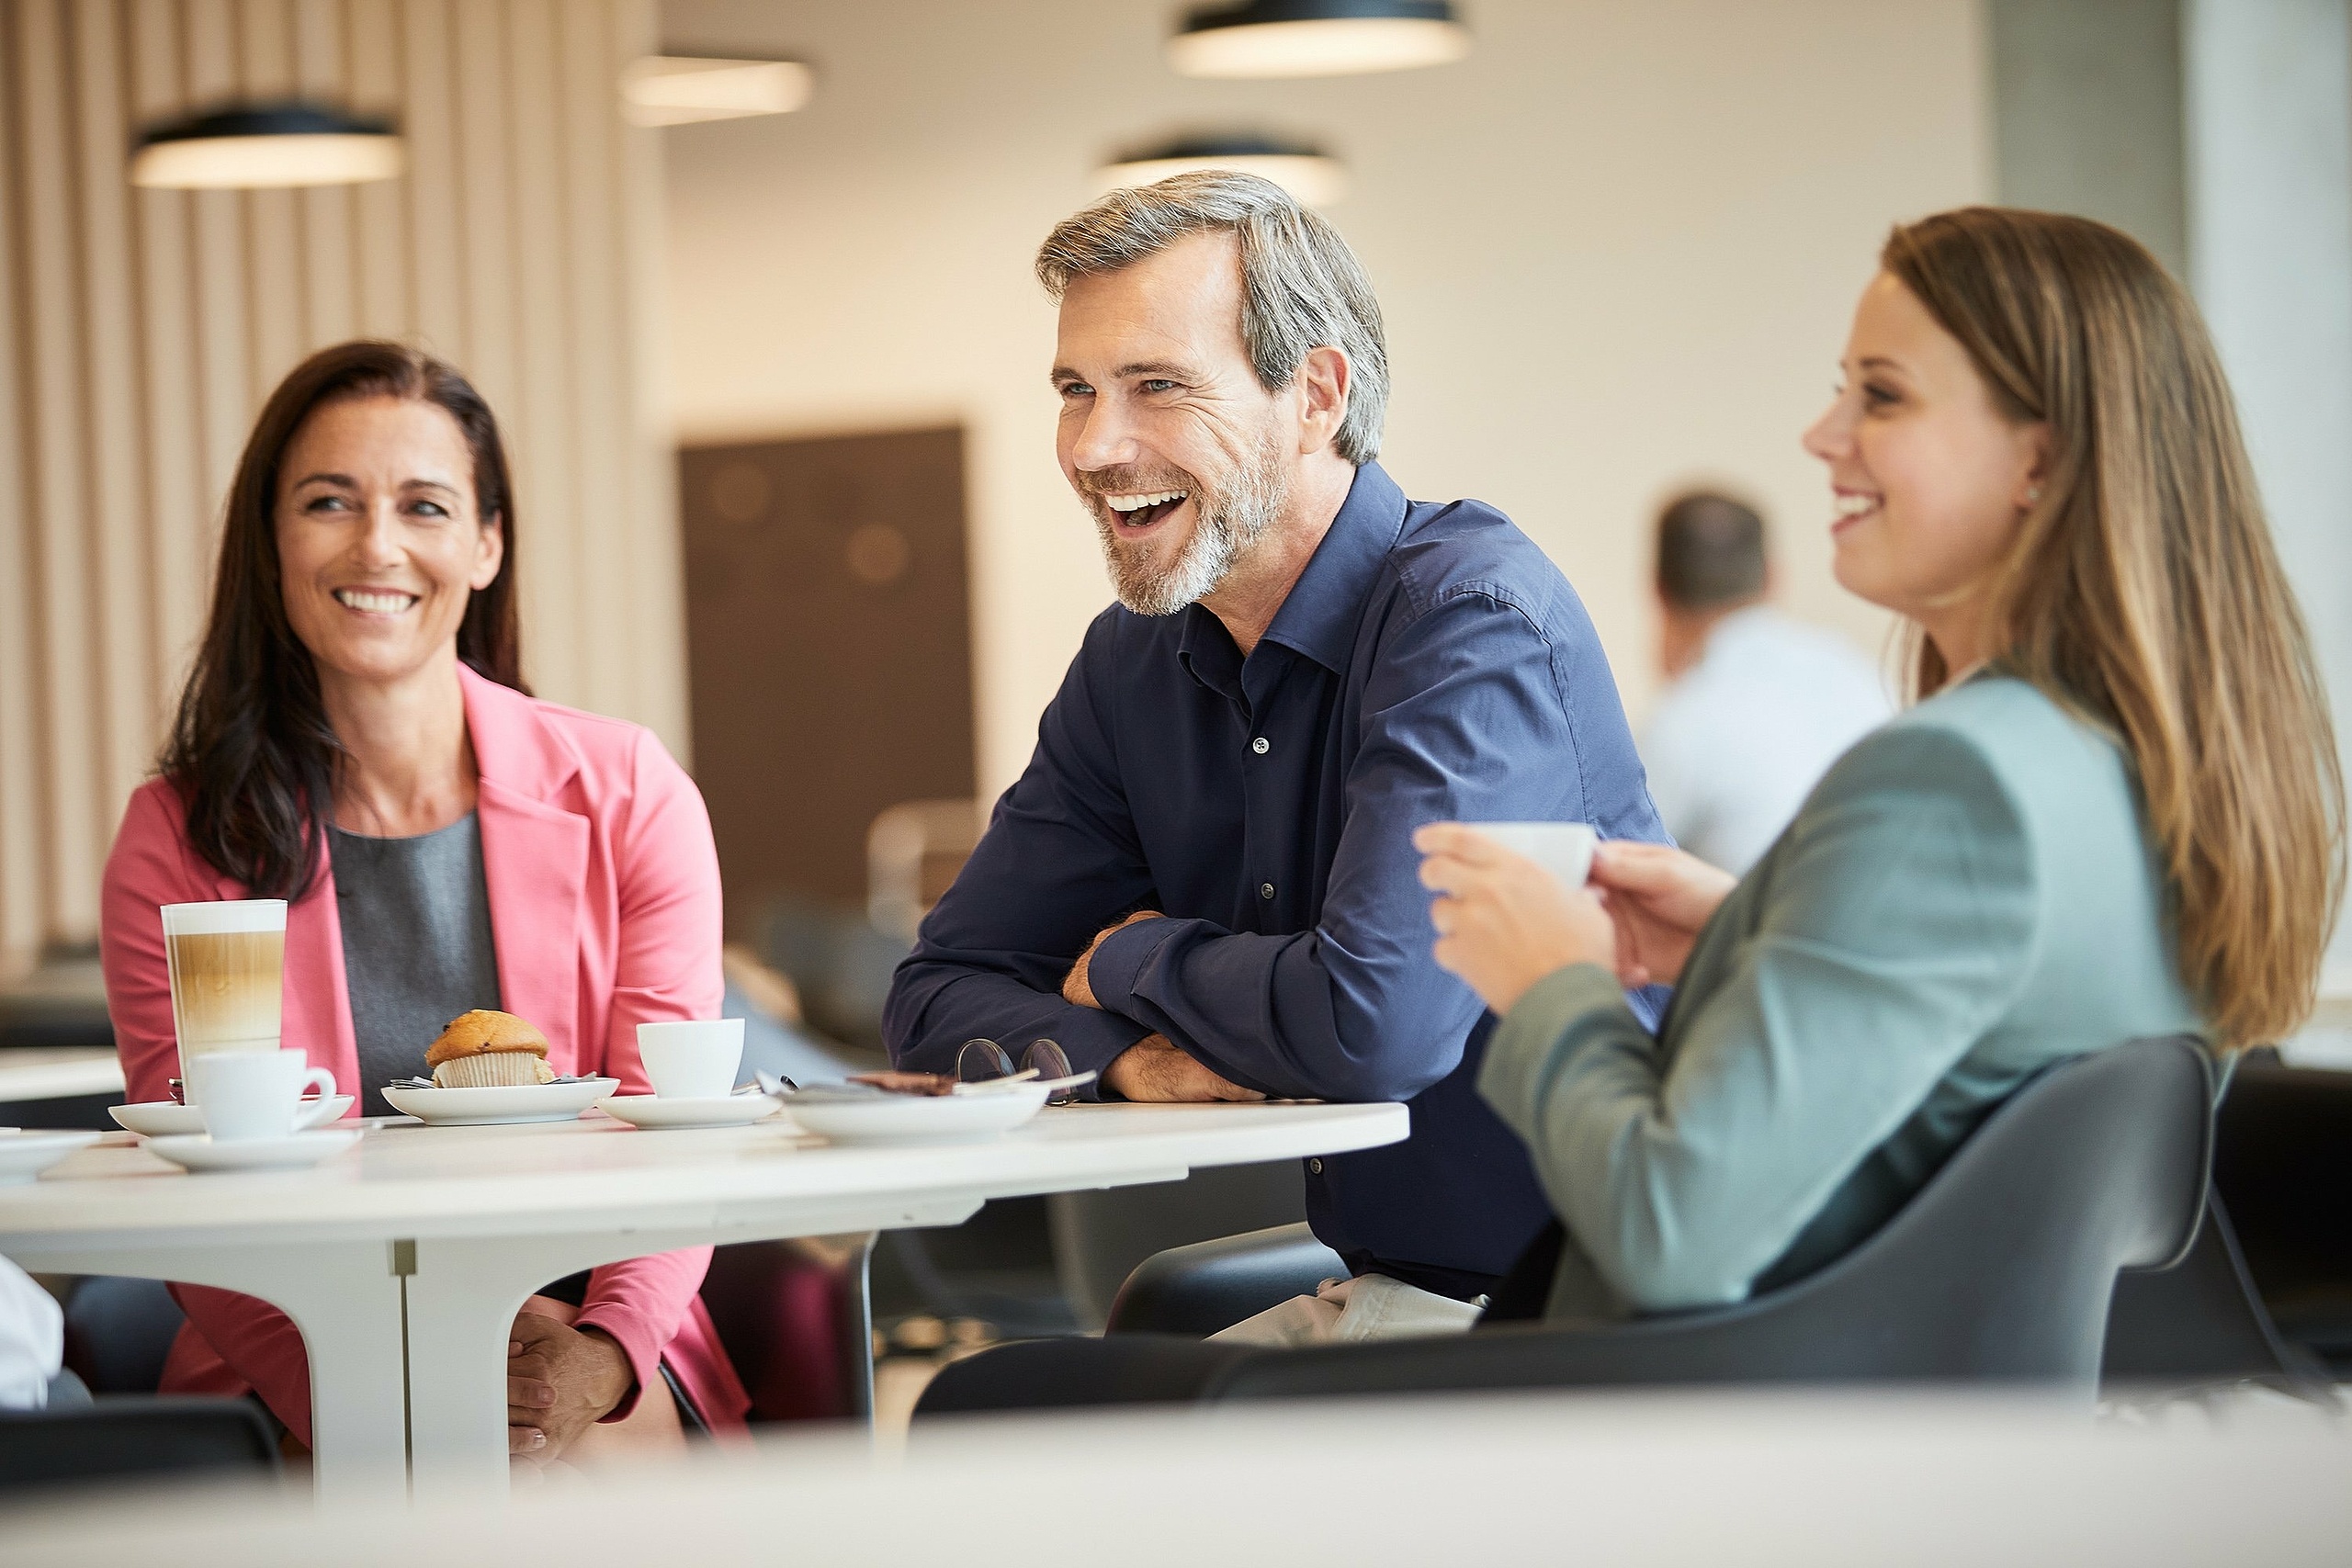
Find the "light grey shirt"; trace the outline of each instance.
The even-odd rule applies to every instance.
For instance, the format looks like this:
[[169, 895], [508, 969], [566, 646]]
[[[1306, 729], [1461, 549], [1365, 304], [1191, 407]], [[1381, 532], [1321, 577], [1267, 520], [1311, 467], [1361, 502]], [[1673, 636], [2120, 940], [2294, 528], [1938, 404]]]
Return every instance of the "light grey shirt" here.
[[1720, 1304], [1809, 1271], [1865, 1238], [1923, 1186], [1984, 1115], [2043, 1066], [2145, 1036], [2205, 1032], [2177, 973], [2165, 883], [2144, 833], [2132, 769], [2119, 744], [2023, 681], [1983, 674], [1889, 723], [1847, 752], [1699, 936], [1657, 1037], [1640, 1026], [1611, 974], [1589, 964], [1560, 970], [1533, 987], [1496, 1031], [1479, 1077], [1480, 1093], [1527, 1142], [1544, 1186], [1571, 1236], [1548, 1308], [1552, 1317], [1613, 1315]]
[[1868, 660], [1844, 639], [1758, 604], [1729, 614], [1711, 629], [1700, 661], [1665, 690], [1648, 721], [1639, 744], [1653, 800], [1676, 843], [1709, 863], [1742, 875], [1761, 857], [1839, 755], [1894, 714], [1885, 682]]
[[478, 818], [472, 814], [434, 833], [401, 839], [375, 838], [331, 829], [330, 849], [358, 1063], [364, 1116], [391, 1113], [381, 1090], [388, 1080], [424, 1074], [425, 1050], [453, 1018], [476, 1008], [499, 1009], [501, 995]]

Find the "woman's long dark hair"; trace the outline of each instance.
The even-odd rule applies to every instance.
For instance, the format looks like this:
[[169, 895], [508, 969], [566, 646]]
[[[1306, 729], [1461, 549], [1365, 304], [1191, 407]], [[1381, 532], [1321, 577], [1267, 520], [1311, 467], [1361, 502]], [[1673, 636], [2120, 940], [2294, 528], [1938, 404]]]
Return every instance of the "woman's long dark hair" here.
[[326, 402], [353, 398], [388, 398], [431, 402], [452, 416], [470, 446], [478, 517], [499, 520], [505, 553], [496, 578], [470, 595], [458, 635], [458, 656], [482, 676], [522, 691], [515, 577], [515, 517], [507, 464], [494, 417], [481, 396], [451, 365], [390, 341], [356, 341], [319, 351], [290, 372], [266, 403], [242, 457], [229, 494], [209, 622], [160, 761], [160, 771], [183, 797], [188, 840], [208, 863], [259, 897], [305, 897], [318, 882], [325, 825], [332, 820], [334, 778], [345, 754], [325, 715], [313, 656], [296, 636], [286, 615], [276, 530], [279, 473], [285, 452], [310, 414]]

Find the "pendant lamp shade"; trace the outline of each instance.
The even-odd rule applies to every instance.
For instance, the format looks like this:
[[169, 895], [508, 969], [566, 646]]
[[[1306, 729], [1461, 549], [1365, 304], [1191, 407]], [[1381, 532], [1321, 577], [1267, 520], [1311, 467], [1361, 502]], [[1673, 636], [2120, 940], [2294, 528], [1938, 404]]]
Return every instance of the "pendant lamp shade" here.
[[621, 89], [625, 110], [633, 124], [661, 126], [797, 112], [808, 104], [813, 93], [814, 76], [808, 64], [793, 61], [681, 56], [648, 56], [630, 62], [622, 74]]
[[1249, 135], [1204, 135], [1175, 138], [1136, 147], [1116, 155], [1098, 172], [1098, 187], [1101, 192], [1154, 183], [1179, 174], [1211, 168], [1258, 175], [1283, 187], [1303, 205], [1321, 209], [1344, 197], [1348, 173], [1342, 162], [1311, 144]]
[[130, 178], [135, 186], [173, 188], [266, 188], [363, 183], [399, 176], [404, 169], [404, 146], [390, 121], [358, 117], [319, 103], [236, 105], [150, 128], [142, 133], [130, 159]]
[[1471, 38], [1449, 0], [1248, 0], [1243, 3], [1193, 10], [1167, 45], [1168, 62], [1181, 74], [1220, 78], [1283, 78], [1375, 73], [1449, 63], [1467, 54]]

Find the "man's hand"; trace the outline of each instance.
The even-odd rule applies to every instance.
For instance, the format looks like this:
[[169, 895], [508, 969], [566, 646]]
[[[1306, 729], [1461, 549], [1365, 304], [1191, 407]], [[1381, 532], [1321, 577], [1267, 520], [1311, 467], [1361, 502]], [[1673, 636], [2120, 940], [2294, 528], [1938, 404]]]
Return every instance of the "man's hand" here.
[[1114, 1058], [1102, 1073], [1102, 1086], [1130, 1101], [1253, 1101], [1264, 1100], [1263, 1093], [1231, 1083], [1158, 1033], [1144, 1038]]
[[527, 1311], [517, 1314], [510, 1335], [507, 1384], [510, 1454], [537, 1461], [558, 1457], [584, 1428], [612, 1411], [627, 1394], [636, 1380], [628, 1359], [616, 1343], [596, 1329], [575, 1329], [549, 1317]]
[[[1088, 982], [1089, 964], [1095, 952], [1110, 934], [1142, 920], [1164, 918], [1159, 912], [1147, 910], [1135, 913], [1120, 922], [1099, 932], [1073, 965], [1062, 987], [1063, 998], [1071, 1004], [1100, 1010], [1100, 1007]], [[1216, 1098], [1213, 1097], [1181, 1097], [1185, 1098]]]

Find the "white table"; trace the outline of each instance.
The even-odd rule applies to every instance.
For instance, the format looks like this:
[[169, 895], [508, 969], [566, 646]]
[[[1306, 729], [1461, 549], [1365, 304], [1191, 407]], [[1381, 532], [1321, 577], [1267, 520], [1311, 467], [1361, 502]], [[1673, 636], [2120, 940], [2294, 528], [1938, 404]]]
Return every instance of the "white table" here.
[[0, 1250], [29, 1269], [164, 1279], [236, 1290], [278, 1305], [303, 1332], [311, 1372], [316, 1483], [322, 1502], [396, 1489], [405, 1474], [415, 1495], [505, 1486], [504, 1348], [513, 1314], [538, 1286], [598, 1264], [692, 1246], [960, 1223], [991, 1198], [1179, 1179], [1192, 1168], [1349, 1151], [1403, 1140], [1409, 1123], [1402, 1105], [1094, 1105], [1048, 1109], [1028, 1126], [990, 1143], [908, 1148], [832, 1148], [798, 1135], [784, 1122], [741, 1129], [645, 1134], [596, 1114], [568, 1123], [480, 1128], [380, 1127], [351, 1152], [308, 1171], [187, 1176], [119, 1136], [76, 1154], [32, 1185], [0, 1189]]

